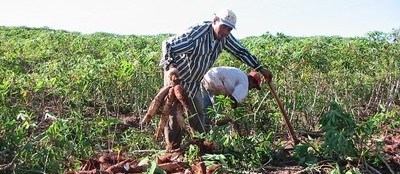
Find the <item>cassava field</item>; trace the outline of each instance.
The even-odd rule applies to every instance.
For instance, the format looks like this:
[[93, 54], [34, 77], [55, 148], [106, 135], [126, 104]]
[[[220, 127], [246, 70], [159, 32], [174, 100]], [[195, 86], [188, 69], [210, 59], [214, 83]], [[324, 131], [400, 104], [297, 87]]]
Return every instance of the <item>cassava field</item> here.
[[[46, 28], [0, 27], [0, 173], [216, 173], [365, 173], [400, 173], [400, 30], [395, 28], [390, 34], [377, 31], [367, 33], [364, 37], [343, 38], [334, 36], [306, 37], [292, 37], [279, 33], [275, 35], [268, 33], [260, 36], [243, 38], [241, 42], [275, 75], [272, 83], [281, 100], [299, 143], [291, 141], [279, 107], [267, 85], [263, 82], [261, 91], [251, 91], [245, 102], [235, 109], [231, 108], [229, 99], [220, 97], [218, 103], [224, 110], [223, 114], [218, 115], [210, 111], [213, 123], [208, 133], [191, 135], [188, 127], [181, 148], [173, 152], [165, 150], [165, 141], [154, 139], [160, 116], [156, 115], [146, 124], [140, 124], [152, 100], [164, 83], [162, 68], [158, 66], [161, 55], [161, 42], [171, 34], [163, 34], [150, 36], [120, 35], [105, 33], [84, 34]], [[215, 65], [234, 66], [248, 72], [249, 68], [224, 51]]]

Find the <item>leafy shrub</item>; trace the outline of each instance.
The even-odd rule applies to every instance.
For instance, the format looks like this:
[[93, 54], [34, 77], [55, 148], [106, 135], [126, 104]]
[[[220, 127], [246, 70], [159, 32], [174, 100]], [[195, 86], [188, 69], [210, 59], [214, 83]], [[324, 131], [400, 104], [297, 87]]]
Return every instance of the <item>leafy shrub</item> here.
[[323, 137], [323, 143], [321, 148], [323, 149], [323, 153], [326, 157], [331, 158], [338, 160], [342, 160], [348, 157], [357, 157], [357, 150], [355, 146], [356, 139], [355, 134], [356, 124], [353, 117], [349, 114], [344, 112], [338, 103], [334, 101], [330, 103], [330, 108], [328, 112], [322, 116], [320, 122], [322, 131], [325, 133]]

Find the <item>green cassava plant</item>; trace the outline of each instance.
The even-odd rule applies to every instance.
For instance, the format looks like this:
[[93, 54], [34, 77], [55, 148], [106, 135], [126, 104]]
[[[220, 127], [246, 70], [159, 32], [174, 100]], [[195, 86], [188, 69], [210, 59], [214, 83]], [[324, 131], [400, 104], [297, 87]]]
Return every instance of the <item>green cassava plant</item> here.
[[340, 106], [336, 101], [332, 101], [329, 105], [329, 111], [321, 117], [320, 124], [321, 124], [321, 128], [325, 133], [323, 137], [323, 142], [320, 149], [323, 149], [323, 154], [328, 158], [332, 158], [336, 160], [343, 160], [348, 158], [352, 158], [357, 156], [358, 152], [355, 146], [356, 139], [356, 135], [355, 130], [357, 126], [354, 119], [352, 115], [344, 112]]
[[[250, 134], [251, 122], [245, 108], [239, 105], [240, 106], [234, 108], [232, 107], [233, 101], [228, 97], [218, 95], [216, 100], [216, 104], [223, 112], [216, 114], [216, 112], [211, 110], [209, 113], [210, 117], [216, 121], [225, 119], [231, 120], [228, 124], [212, 127], [208, 136], [210, 141], [215, 142], [222, 151], [222, 152], [227, 159], [229, 165], [235, 168], [245, 168], [249, 169], [253, 167], [259, 166], [266, 162], [270, 159], [271, 133], [264, 133], [262, 132]], [[245, 159], [244, 161], [237, 159]]]
[[[138, 156], [140, 151], [146, 149], [156, 150], [163, 147], [161, 143], [152, 140], [156, 119], [146, 126], [126, 126], [120, 121], [126, 117], [141, 118], [153, 96], [163, 84], [162, 76], [163, 70], [157, 65], [162, 54], [160, 48], [161, 43], [169, 34], [150, 36], [118, 35], [107, 33], [84, 34], [46, 28], [10, 27], [0, 26], [0, 165], [10, 166], [0, 173], [60, 173], [79, 168], [79, 159], [89, 158], [99, 151], [120, 149], [130, 151], [126, 153], [132, 157]], [[400, 73], [400, 44], [384, 33], [372, 32], [364, 37], [346, 38], [336, 36], [300, 37], [287, 36], [281, 33], [274, 35], [268, 32], [260, 36], [244, 38], [240, 41], [274, 74], [273, 82], [289, 116], [295, 130], [318, 131], [322, 129], [326, 133], [321, 141], [314, 139], [295, 149], [300, 152], [298, 160], [318, 168], [315, 159], [358, 157], [374, 159], [380, 143], [375, 139], [388, 133], [377, 128], [395, 128], [399, 126], [398, 113]], [[230, 168], [243, 168], [260, 167], [264, 164], [274, 162], [271, 152], [282, 147], [273, 145], [272, 137], [286, 131], [277, 106], [263, 82], [263, 90], [255, 92], [251, 91], [248, 98], [236, 109], [231, 108], [229, 100], [225, 101], [222, 113], [212, 118], [216, 120], [230, 118], [238, 124], [240, 129], [236, 132], [232, 124], [212, 128], [209, 134], [202, 137], [217, 143], [223, 149], [222, 154]], [[234, 66], [250, 72], [250, 67], [242, 63], [227, 52], [223, 52], [214, 66]], [[327, 106], [326, 101], [340, 101], [340, 108]], [[379, 144], [370, 150], [366, 145], [371, 142]], [[382, 165], [379, 161], [372, 165]]]

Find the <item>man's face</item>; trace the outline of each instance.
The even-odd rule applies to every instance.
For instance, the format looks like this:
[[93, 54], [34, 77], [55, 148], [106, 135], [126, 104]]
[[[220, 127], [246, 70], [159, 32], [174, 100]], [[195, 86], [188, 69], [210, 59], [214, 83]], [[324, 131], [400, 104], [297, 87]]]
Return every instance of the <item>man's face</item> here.
[[214, 25], [213, 25], [215, 37], [216, 39], [220, 40], [228, 36], [230, 33], [232, 29], [232, 28], [228, 26], [223, 24], [218, 20], [216, 20], [215, 22], [214, 20]]
[[253, 77], [249, 77], [249, 90], [254, 89], [260, 90], [258, 85], [257, 80], [256, 81]]

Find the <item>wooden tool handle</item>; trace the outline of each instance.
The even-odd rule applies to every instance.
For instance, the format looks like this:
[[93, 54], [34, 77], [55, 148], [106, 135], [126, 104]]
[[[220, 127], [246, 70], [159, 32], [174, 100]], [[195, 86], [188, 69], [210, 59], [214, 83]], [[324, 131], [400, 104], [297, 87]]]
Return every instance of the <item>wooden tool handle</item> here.
[[295, 144], [296, 146], [299, 142], [299, 141], [296, 137], [292, 126], [288, 118], [285, 110], [282, 103], [281, 102], [271, 82], [269, 83], [268, 83], [270, 90], [272, 93], [274, 97], [278, 104], [284, 119], [285, 123], [286, 123], [289, 134], [290, 138], [291, 137]]

